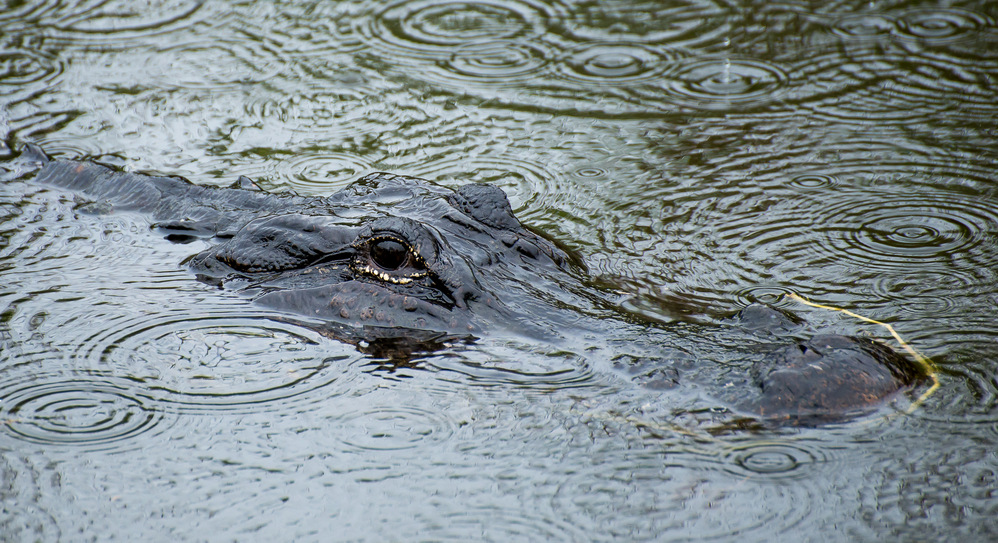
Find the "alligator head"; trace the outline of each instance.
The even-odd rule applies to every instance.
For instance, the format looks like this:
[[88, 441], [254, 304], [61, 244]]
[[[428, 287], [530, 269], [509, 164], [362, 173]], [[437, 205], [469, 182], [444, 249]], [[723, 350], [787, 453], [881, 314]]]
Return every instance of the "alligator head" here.
[[327, 198], [265, 193], [246, 177], [227, 188], [197, 186], [181, 178], [130, 173], [92, 162], [48, 159], [38, 148], [24, 150], [20, 163], [34, 162], [38, 169], [35, 182], [70, 189], [87, 196], [101, 213], [123, 210], [139, 211], [152, 218], [154, 228], [176, 243], [205, 238], [217, 244], [186, 261], [198, 279], [206, 283], [247, 293], [259, 304], [321, 324], [321, 330], [347, 343], [400, 343], [403, 349], [434, 347], [441, 340], [478, 336], [507, 324], [518, 332], [544, 334], [545, 322], [550, 330], [552, 308], [540, 299], [568, 292], [561, 288], [538, 288], [554, 282], [570, 283], [565, 273], [581, 266], [579, 259], [523, 226], [514, 215], [504, 191], [491, 185], [471, 184], [452, 190], [422, 179], [383, 173], [370, 174]]
[[523, 227], [513, 214], [505, 193], [492, 185], [467, 185], [451, 190], [416, 178], [375, 172], [336, 194], [313, 203], [314, 214], [303, 214], [301, 208], [252, 219], [218, 245], [194, 256], [188, 263], [199, 278], [205, 282], [238, 289], [259, 291], [256, 300], [262, 305], [331, 322], [381, 329], [383, 333], [411, 336], [413, 331], [466, 335], [480, 334], [498, 322], [523, 319], [522, 311], [510, 309], [510, 299], [499, 294], [510, 291], [510, 283], [523, 283], [569, 266], [572, 259], [564, 250]]

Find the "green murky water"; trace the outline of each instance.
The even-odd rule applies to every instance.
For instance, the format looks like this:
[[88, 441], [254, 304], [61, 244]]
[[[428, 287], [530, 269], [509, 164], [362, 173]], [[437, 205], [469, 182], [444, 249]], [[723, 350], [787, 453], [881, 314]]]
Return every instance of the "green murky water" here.
[[601, 359], [540, 344], [486, 338], [471, 350], [429, 354], [412, 368], [394, 368], [308, 330], [276, 323], [245, 299], [200, 285], [180, 263], [201, 246], [166, 244], [137, 217], [75, 215], [71, 196], [16, 182], [0, 187], [0, 538], [14, 541], [141, 540], [775, 540], [988, 539], [998, 535], [998, 364], [998, 6], [988, 2], [561, 2], [533, 0], [365, 2], [80, 1], [0, 2], [0, 132], [11, 146], [35, 142], [57, 157], [96, 157], [131, 169], [182, 175], [200, 184], [225, 184], [246, 174], [270, 189], [325, 195], [374, 170], [428, 177], [450, 186], [484, 180], [505, 188], [521, 220], [582, 253], [596, 279], [621, 292], [621, 307], [651, 320], [706, 319], [755, 301], [784, 305], [823, 327], [883, 336], [882, 330], [779, 300], [789, 290], [888, 322], [941, 368], [942, 389], [911, 415], [806, 429], [733, 433], [709, 439], [680, 414], [683, 400], [633, 389]]

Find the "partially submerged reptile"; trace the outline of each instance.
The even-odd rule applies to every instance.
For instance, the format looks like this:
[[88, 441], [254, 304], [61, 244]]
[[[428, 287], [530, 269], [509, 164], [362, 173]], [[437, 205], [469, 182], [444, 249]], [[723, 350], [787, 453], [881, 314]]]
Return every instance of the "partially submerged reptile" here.
[[[8, 178], [32, 177], [35, 183], [68, 190], [87, 198], [98, 212], [131, 211], [147, 215], [154, 229], [175, 243], [205, 238], [216, 244], [185, 261], [199, 281], [248, 293], [256, 303], [302, 319], [337, 339], [375, 349], [432, 350], [446, 341], [472, 341], [500, 329], [549, 341], [564, 340], [569, 330], [588, 330], [595, 334], [643, 339], [645, 351], [654, 353], [656, 342], [668, 338], [673, 353], [683, 340], [658, 323], [635, 323], [636, 315], [621, 315], [609, 295], [591, 283], [580, 258], [518, 222], [502, 189], [488, 184], [468, 184], [453, 190], [422, 179], [384, 173], [370, 174], [326, 198], [266, 193], [245, 176], [228, 188], [197, 186], [182, 178], [131, 173], [89, 161], [52, 160], [36, 147], [26, 146], [18, 157], [7, 164]], [[745, 336], [746, 348], [724, 348], [732, 357], [750, 361], [748, 371], [733, 383], [732, 408], [764, 419], [803, 422], [835, 419], [874, 408], [886, 399], [925, 380], [925, 370], [893, 350], [868, 339], [840, 335], [790, 336], [800, 328], [793, 315], [755, 304], [722, 324], [702, 328], [700, 333]], [[638, 383], [655, 386], [669, 357], [650, 356], [624, 365]]]

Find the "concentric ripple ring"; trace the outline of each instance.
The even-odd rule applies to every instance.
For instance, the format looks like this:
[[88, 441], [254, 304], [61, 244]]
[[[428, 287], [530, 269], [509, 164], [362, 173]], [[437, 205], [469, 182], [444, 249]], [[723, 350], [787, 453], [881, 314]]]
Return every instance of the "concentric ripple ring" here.
[[669, 80], [668, 89], [677, 100], [686, 105], [709, 110], [726, 109], [768, 104], [778, 99], [790, 79], [788, 74], [777, 65], [760, 60], [732, 58], [699, 58], [683, 64], [665, 75]]
[[75, 446], [90, 450], [103, 450], [120, 446], [118, 442], [128, 441], [157, 427], [163, 421], [163, 413], [155, 409], [128, 384], [107, 376], [38, 374], [4, 385], [3, 404], [1, 411], [4, 421], [3, 430], [19, 439], [39, 444]]
[[370, 22], [371, 26], [359, 29], [371, 45], [414, 57], [435, 58], [452, 55], [454, 47], [489, 41], [514, 39], [538, 35], [543, 32], [546, 18], [545, 9], [523, 0], [505, 2], [496, 0], [477, 2], [454, 0], [441, 2], [433, 0], [424, 0], [412, 2], [398, 2], [385, 9]]

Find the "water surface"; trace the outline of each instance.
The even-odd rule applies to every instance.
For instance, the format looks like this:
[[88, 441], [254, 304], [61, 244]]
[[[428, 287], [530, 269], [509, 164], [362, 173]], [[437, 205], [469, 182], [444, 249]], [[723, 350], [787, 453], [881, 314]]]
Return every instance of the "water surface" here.
[[653, 322], [708, 321], [758, 300], [795, 310], [818, 328], [886, 337], [884, 330], [781, 299], [791, 291], [889, 323], [941, 369], [942, 388], [910, 416], [894, 404], [863, 420], [811, 429], [749, 430], [710, 435], [693, 398], [635, 387], [604, 355], [517, 338], [487, 337], [470, 349], [446, 349], [399, 368], [304, 328], [282, 323], [241, 296], [198, 284], [180, 262], [203, 246], [167, 244], [139, 216], [89, 214], [68, 195], [17, 181], [0, 187], [0, 534], [12, 541], [139, 540], [774, 540], [989, 539], [998, 534], [998, 371], [998, 6], [988, 2], [533, 1], [275, 2], [47, 0], [0, 4], [0, 132], [11, 146], [32, 142], [61, 157], [91, 157], [131, 169], [181, 175], [201, 184], [227, 184], [247, 174], [269, 190], [327, 195], [371, 170], [417, 175], [454, 187], [470, 181], [493, 182], [506, 190], [520, 219], [583, 254], [596, 281], [618, 292], [621, 309]]

